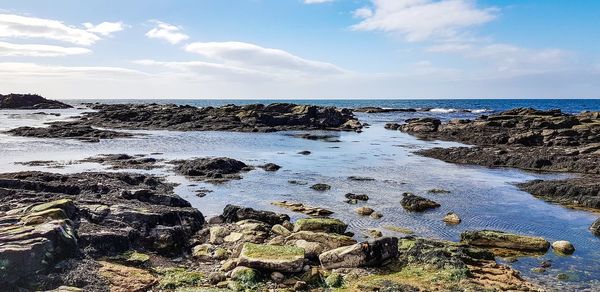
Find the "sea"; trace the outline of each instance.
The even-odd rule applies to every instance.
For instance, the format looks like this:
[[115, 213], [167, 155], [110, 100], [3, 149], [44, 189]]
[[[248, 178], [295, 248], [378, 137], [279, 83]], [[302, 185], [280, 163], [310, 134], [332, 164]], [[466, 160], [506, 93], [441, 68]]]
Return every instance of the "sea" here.
[[[588, 228], [600, 215], [596, 212], [568, 208], [538, 199], [518, 189], [514, 184], [534, 179], [561, 179], [573, 174], [541, 173], [505, 168], [492, 168], [452, 164], [416, 155], [415, 151], [436, 147], [465, 146], [459, 143], [440, 141], [423, 141], [404, 133], [383, 129], [386, 122], [399, 122], [416, 117], [435, 117], [445, 120], [456, 118], [470, 119], [516, 107], [530, 107], [540, 109], [559, 109], [565, 112], [600, 111], [600, 100], [593, 99], [513, 100], [468, 99], [448, 100], [177, 100], [65, 100], [77, 108], [62, 110], [43, 110], [57, 115], [39, 115], [40, 110], [0, 110], [0, 172], [9, 172], [35, 170], [65, 173], [88, 171], [116, 171], [95, 163], [71, 163], [91, 156], [114, 153], [143, 154], [166, 161], [196, 157], [231, 157], [255, 166], [269, 162], [283, 166], [278, 172], [266, 172], [258, 168], [242, 175], [242, 179], [219, 184], [199, 183], [175, 174], [166, 162], [164, 168], [146, 171], [128, 170], [155, 174], [179, 184], [175, 191], [208, 217], [220, 214], [226, 204], [235, 204], [289, 214], [294, 220], [305, 216], [270, 204], [276, 201], [298, 202], [335, 211], [332, 216], [347, 222], [359, 241], [369, 229], [377, 229], [390, 236], [407, 236], [385, 228], [390, 226], [411, 229], [414, 235], [446, 240], [459, 241], [462, 231], [490, 229], [544, 237], [550, 241], [569, 240], [577, 249], [573, 256], [561, 256], [550, 251], [546, 254], [514, 258], [500, 258], [499, 262], [505, 263], [520, 271], [523, 277], [557, 291], [600, 291], [600, 238], [592, 235]], [[143, 134], [130, 139], [103, 140], [99, 143], [85, 143], [73, 140], [14, 137], [1, 132], [20, 126], [43, 126], [49, 122], [71, 119], [89, 110], [79, 104], [88, 102], [117, 103], [171, 103], [201, 107], [240, 104], [284, 102], [353, 108], [371, 106], [386, 108], [415, 108], [418, 112], [356, 113], [358, 119], [371, 125], [361, 133], [347, 132], [317, 132], [336, 136], [329, 141], [309, 140], [291, 137], [289, 132], [263, 133], [150, 131], [126, 131]], [[441, 204], [440, 208], [422, 213], [407, 212], [399, 205], [404, 192], [411, 192], [434, 200]], [[54, 160], [68, 164], [62, 168], [23, 165], [18, 163], [33, 160]], [[381, 220], [358, 216], [354, 210], [361, 206], [368, 206], [383, 214]], [[370, 201], [356, 205], [345, 204], [345, 193], [368, 194]], [[446, 225], [441, 219], [449, 212], [458, 213], [464, 222], [453, 226]], [[317, 192], [308, 187], [316, 183], [326, 183], [332, 186], [329, 192]], [[349, 181], [348, 176], [372, 177], [372, 181]], [[533, 270], [548, 261], [552, 266], [541, 273]], [[432, 188], [451, 191], [446, 194], [431, 193]], [[311, 151], [311, 155], [297, 154], [305, 150]], [[202, 191], [207, 195], [198, 197], [198, 191]]]

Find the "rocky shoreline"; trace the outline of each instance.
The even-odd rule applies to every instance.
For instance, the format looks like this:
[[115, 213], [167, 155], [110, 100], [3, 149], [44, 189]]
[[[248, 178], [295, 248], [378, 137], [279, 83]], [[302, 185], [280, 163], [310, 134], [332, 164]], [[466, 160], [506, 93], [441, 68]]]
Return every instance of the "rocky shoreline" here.
[[444, 123], [437, 119], [427, 118], [406, 120], [406, 124], [387, 124], [386, 128], [405, 132], [424, 139], [435, 139], [459, 142], [476, 145], [472, 147], [435, 148], [419, 151], [418, 154], [454, 163], [473, 164], [491, 167], [509, 167], [537, 171], [561, 172], [582, 174], [584, 176], [558, 181], [538, 181], [520, 184], [521, 188], [539, 197], [566, 205], [600, 209], [600, 147], [600, 112], [585, 112], [577, 115], [565, 114], [558, 110], [543, 111], [531, 109], [518, 108], [487, 116], [482, 116], [474, 120], [454, 120]]
[[515, 235], [508, 240], [489, 232], [479, 236], [487, 240], [475, 242], [471, 234], [461, 243], [431, 240], [409, 236], [403, 238], [375, 236], [365, 242], [357, 242], [341, 220], [310, 216], [292, 223], [288, 215], [231, 205], [226, 206], [221, 215], [207, 220], [186, 201], [174, 194], [172, 185], [155, 176], [129, 173], [96, 173], [58, 174], [41, 172], [0, 173], [0, 187], [2, 206], [0, 213], [0, 259], [3, 263], [0, 280], [8, 290], [99, 291], [143, 291], [154, 289], [169, 291], [180, 289], [228, 289], [236, 291], [265, 291], [273, 289], [280, 291], [328, 291], [334, 287], [344, 291], [379, 291], [445, 289], [459, 286], [465, 289], [507, 289], [523, 291], [537, 291], [541, 289], [521, 278], [518, 273], [507, 266], [496, 263], [493, 253], [484, 249], [498, 245], [509, 249], [538, 248], [546, 241]]
[[12, 94], [4, 95], [0, 94], [0, 109], [65, 109], [72, 108], [72, 106], [59, 101], [51, 100], [46, 99], [41, 96], [33, 94]]

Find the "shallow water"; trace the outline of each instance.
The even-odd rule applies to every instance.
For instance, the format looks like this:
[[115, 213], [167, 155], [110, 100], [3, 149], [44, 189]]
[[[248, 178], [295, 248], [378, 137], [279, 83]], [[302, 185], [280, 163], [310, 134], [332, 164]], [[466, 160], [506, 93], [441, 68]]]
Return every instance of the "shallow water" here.
[[[349, 223], [352, 230], [361, 238], [361, 229], [378, 228], [385, 234], [397, 236], [404, 235], [382, 229], [386, 224], [412, 229], [416, 235], [457, 241], [461, 232], [467, 230], [494, 229], [546, 237], [549, 241], [570, 240], [578, 250], [573, 256], [565, 257], [555, 255], [551, 251], [540, 257], [521, 258], [511, 265], [533, 281], [543, 282], [558, 290], [595, 289], [600, 285], [600, 239], [589, 232], [588, 227], [599, 215], [585, 211], [568, 209], [558, 205], [546, 203], [518, 189], [512, 184], [538, 178], [559, 178], [565, 175], [533, 173], [509, 169], [491, 169], [479, 167], [454, 165], [412, 154], [415, 150], [439, 146], [453, 146], [457, 143], [422, 141], [397, 131], [387, 131], [383, 127], [385, 121], [399, 121], [424, 113], [396, 113], [391, 114], [359, 114], [360, 119], [373, 125], [362, 133], [331, 133], [339, 136], [339, 143], [308, 140], [290, 137], [283, 133], [178, 132], [170, 131], [131, 131], [147, 135], [131, 139], [106, 140], [91, 144], [72, 140], [38, 139], [15, 137], [0, 134], [0, 172], [28, 170], [41, 170], [55, 172], [74, 172], [106, 169], [101, 165], [91, 163], [70, 165], [62, 169], [22, 166], [13, 163], [35, 160], [50, 160], [69, 161], [107, 153], [147, 154], [159, 152], [164, 154], [152, 156], [167, 160], [211, 156], [225, 156], [238, 159], [252, 165], [272, 162], [283, 166], [278, 172], [268, 172], [258, 169], [243, 174], [243, 179], [216, 185], [193, 182], [172, 173], [168, 167], [148, 172], [167, 176], [169, 180], [181, 184], [175, 191], [209, 217], [220, 213], [225, 205], [230, 203], [287, 213], [295, 219], [303, 216], [272, 205], [273, 201], [288, 200], [326, 208], [336, 212], [333, 216]], [[33, 111], [0, 111], [0, 131], [23, 125], [39, 126], [50, 120], [63, 120], [78, 114], [82, 110], [49, 110], [48, 112], [62, 113], [61, 117], [32, 115]], [[412, 192], [432, 199], [443, 205], [438, 209], [420, 214], [406, 212], [399, 204], [403, 192]], [[378, 220], [358, 216], [353, 209], [366, 204], [385, 216]], [[369, 194], [370, 200], [366, 203], [351, 205], [344, 203], [346, 192]], [[448, 226], [440, 220], [449, 211], [457, 212], [464, 221], [459, 226]], [[544, 260], [552, 260], [552, 267], [544, 274], [531, 273], [530, 269], [538, 266]], [[327, 183], [333, 187], [329, 192], [317, 192], [308, 187], [315, 183]], [[347, 176], [373, 177], [376, 181], [350, 181]], [[571, 281], [561, 282], [555, 280], [558, 273], [569, 273]], [[450, 190], [450, 194], [432, 194], [427, 191], [434, 188]], [[212, 191], [202, 198], [195, 195], [197, 189], [208, 189]], [[305, 181], [308, 185], [292, 185], [289, 180]], [[313, 153], [307, 156], [296, 154], [304, 149]], [[427, 113], [445, 118], [450, 116], [443, 113]]]

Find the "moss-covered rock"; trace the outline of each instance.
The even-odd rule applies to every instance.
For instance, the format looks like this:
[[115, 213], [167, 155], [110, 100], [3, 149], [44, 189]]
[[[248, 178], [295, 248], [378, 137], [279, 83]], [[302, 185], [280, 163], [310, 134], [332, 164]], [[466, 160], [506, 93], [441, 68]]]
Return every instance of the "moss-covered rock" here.
[[110, 284], [110, 291], [115, 292], [142, 291], [148, 290], [157, 283], [156, 277], [149, 272], [138, 268], [135, 268], [108, 262], [100, 262], [101, 266], [99, 271], [101, 276], [107, 280]]
[[301, 270], [303, 266], [305, 254], [304, 253], [304, 249], [293, 246], [283, 246], [259, 244], [245, 243], [242, 248], [238, 262], [239, 265], [265, 270], [285, 272], [297, 272]]
[[537, 237], [527, 236], [491, 230], [484, 230], [480, 231], [466, 231], [461, 234], [461, 242], [471, 245], [476, 246], [496, 248], [501, 248], [537, 252], [545, 252], [550, 248], [550, 243], [542, 237]]
[[176, 289], [186, 287], [190, 287], [199, 286], [204, 277], [203, 273], [195, 271], [189, 271], [183, 268], [168, 268], [166, 269], [162, 269], [157, 271], [160, 275], [157, 287], [163, 289]]
[[328, 287], [335, 288], [339, 287], [343, 285], [343, 277], [341, 274], [337, 273], [331, 273], [325, 280], [325, 282]]
[[322, 232], [344, 234], [348, 226], [348, 225], [338, 219], [328, 218], [304, 218], [297, 220], [294, 224], [294, 232], [303, 231], [317, 231]]
[[321, 244], [325, 247], [325, 250], [329, 250], [341, 247], [355, 244], [356, 240], [348, 236], [336, 234], [319, 232], [304, 231], [300, 231], [289, 235], [291, 236], [286, 237], [286, 242], [298, 240], [304, 240], [310, 242], [317, 242]]

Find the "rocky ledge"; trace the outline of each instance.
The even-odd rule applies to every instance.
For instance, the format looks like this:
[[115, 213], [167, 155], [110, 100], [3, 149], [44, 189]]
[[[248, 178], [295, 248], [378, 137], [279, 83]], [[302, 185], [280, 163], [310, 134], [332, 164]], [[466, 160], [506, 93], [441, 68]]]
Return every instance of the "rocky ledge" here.
[[6, 131], [7, 134], [24, 137], [43, 138], [52, 138], [75, 139], [87, 142], [98, 142], [102, 139], [126, 138], [134, 136], [128, 133], [109, 130], [99, 129], [89, 126], [80, 124], [76, 122], [55, 122], [46, 127], [20, 127]]
[[357, 131], [363, 127], [354, 116], [351, 110], [309, 105], [300, 105], [284, 103], [275, 103], [270, 105], [256, 104], [240, 106], [234, 105], [227, 105], [219, 107], [207, 107], [201, 108], [190, 106], [147, 104], [93, 104], [89, 105], [95, 112], [86, 113], [79, 123], [87, 125], [108, 128], [135, 129], [164, 129], [182, 131], [230, 131], [253, 132], [268, 132], [290, 130], [342, 130]]
[[72, 108], [72, 106], [58, 101], [50, 100], [46, 99], [41, 96], [33, 94], [12, 94], [4, 95], [0, 94], [0, 109], [63, 109]]
[[578, 173], [586, 175], [581, 178], [576, 178], [559, 181], [537, 181], [520, 185], [524, 190], [531, 191], [534, 195], [567, 205], [594, 208], [600, 208], [600, 195], [597, 191], [600, 187], [600, 112], [585, 112], [575, 115], [563, 113], [559, 110], [551, 110], [545, 111], [526, 108], [518, 108], [492, 115], [480, 117], [474, 120], [454, 120], [444, 123], [437, 119], [428, 118], [410, 119], [404, 124], [389, 124], [385, 127], [392, 130], [400, 130], [424, 139], [435, 139], [462, 142], [477, 145], [474, 147], [435, 148], [419, 151], [418, 154], [454, 163], [474, 164], [492, 167], [511, 167], [529, 170]]

